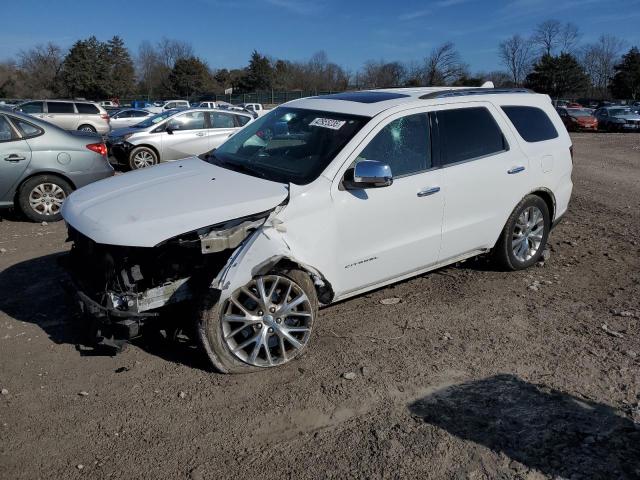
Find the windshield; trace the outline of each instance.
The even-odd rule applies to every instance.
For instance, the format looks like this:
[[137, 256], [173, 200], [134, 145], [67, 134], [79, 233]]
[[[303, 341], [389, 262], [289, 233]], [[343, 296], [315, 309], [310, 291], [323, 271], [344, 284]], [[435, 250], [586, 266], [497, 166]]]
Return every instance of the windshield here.
[[331, 112], [279, 107], [241, 130], [214, 151], [203, 157], [206, 161], [253, 175], [284, 183], [306, 184], [316, 179], [351, 138], [368, 122], [370, 118]]
[[589, 117], [593, 114], [588, 110], [575, 109], [571, 109], [569, 110], [568, 111], [569, 115], [575, 117]]
[[627, 108], [619, 108], [617, 109], [609, 109], [609, 114], [612, 116], [616, 116], [627, 115], [632, 113], [631, 109]]
[[171, 109], [147, 118], [141, 122], [134, 125], [134, 127], [139, 128], [143, 128], [150, 127], [167, 118], [176, 113], [179, 110]]

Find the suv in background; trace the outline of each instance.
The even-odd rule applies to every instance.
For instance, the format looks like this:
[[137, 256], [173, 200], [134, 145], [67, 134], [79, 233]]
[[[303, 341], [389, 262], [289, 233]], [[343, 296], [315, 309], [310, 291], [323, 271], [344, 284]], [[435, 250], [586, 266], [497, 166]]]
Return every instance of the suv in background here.
[[100, 134], [106, 134], [111, 130], [110, 123], [110, 117], [104, 108], [94, 102], [82, 101], [60, 100], [36, 100], [26, 102], [18, 105], [14, 110], [45, 120], [66, 130], [77, 130], [89, 132], [96, 132]]
[[191, 107], [189, 102], [185, 100], [168, 100], [163, 103], [159, 106], [154, 106], [146, 107], [146, 111], [147, 110], [153, 113], [160, 113], [167, 110], [176, 109], [187, 109]]
[[567, 210], [572, 190], [572, 142], [549, 97], [521, 89], [465, 88], [435, 87], [351, 92], [300, 99], [285, 104], [252, 122], [208, 154], [120, 176], [84, 188], [70, 196], [62, 210], [72, 239], [71, 270], [85, 309], [100, 320], [99, 338], [141, 335], [146, 323], [158, 322], [167, 306], [181, 301], [194, 317], [180, 316], [176, 328], [194, 329], [213, 366], [222, 372], [239, 373], [286, 364], [303, 352], [314, 330], [320, 307], [485, 253], [505, 270], [520, 270], [536, 264], [543, 254], [550, 232]]

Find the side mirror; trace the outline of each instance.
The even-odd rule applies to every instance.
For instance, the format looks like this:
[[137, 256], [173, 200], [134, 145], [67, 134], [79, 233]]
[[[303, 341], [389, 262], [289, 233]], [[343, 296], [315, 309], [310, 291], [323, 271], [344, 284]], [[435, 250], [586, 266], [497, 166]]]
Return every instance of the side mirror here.
[[389, 165], [375, 160], [363, 160], [356, 163], [355, 168], [347, 172], [344, 181], [345, 188], [350, 189], [354, 189], [377, 188], [390, 186], [393, 182], [393, 176]]
[[165, 132], [168, 134], [172, 135], [175, 129], [173, 127], [169, 122], [165, 128]]

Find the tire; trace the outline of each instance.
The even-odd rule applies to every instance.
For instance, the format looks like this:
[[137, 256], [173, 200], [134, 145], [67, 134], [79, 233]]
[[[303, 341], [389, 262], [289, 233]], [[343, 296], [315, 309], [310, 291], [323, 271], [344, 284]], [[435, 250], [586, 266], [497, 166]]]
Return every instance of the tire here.
[[67, 196], [73, 191], [72, 186], [66, 181], [59, 177], [50, 175], [39, 175], [29, 179], [21, 185], [18, 194], [18, 202], [20, 209], [25, 216], [34, 222], [51, 221], [58, 221], [62, 219], [61, 211], [62, 205]]
[[[200, 313], [198, 327], [198, 335], [205, 351], [215, 369], [222, 373], [247, 373], [286, 364], [303, 354], [309, 341], [318, 312], [318, 302], [315, 288], [308, 274], [299, 270], [273, 271], [265, 275], [255, 277], [246, 285], [238, 289], [222, 304], [214, 298], [204, 299]], [[291, 313], [282, 317], [276, 316], [283, 311], [286, 300], [299, 302], [291, 308]], [[265, 294], [259, 294], [261, 287]], [[245, 309], [245, 314], [238, 305]]]
[[79, 131], [91, 132], [96, 133], [97, 131], [93, 126], [86, 124], [82, 124], [84, 125], [80, 125], [78, 128]]
[[493, 250], [494, 259], [499, 266], [507, 270], [519, 270], [527, 268], [537, 262], [541, 257], [547, 242], [551, 224], [550, 214], [547, 205], [543, 199], [535, 195], [527, 195], [515, 208], [509, 217]]
[[144, 146], [134, 148], [129, 155], [129, 165], [131, 170], [135, 170], [152, 166], [158, 164], [158, 156], [156, 152], [152, 149]]

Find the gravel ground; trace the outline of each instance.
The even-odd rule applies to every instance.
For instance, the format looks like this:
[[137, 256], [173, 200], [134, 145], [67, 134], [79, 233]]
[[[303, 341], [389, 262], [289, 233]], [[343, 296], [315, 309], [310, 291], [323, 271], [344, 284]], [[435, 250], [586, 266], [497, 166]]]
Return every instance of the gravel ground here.
[[[0, 224], [0, 475], [1, 479], [66, 478], [209, 479], [232, 478], [326, 478], [587, 479], [640, 478], [640, 134], [575, 134], [574, 195], [567, 218], [550, 236], [551, 257], [544, 266], [517, 273], [498, 272], [482, 259], [443, 269], [324, 309], [307, 355], [285, 367], [256, 374], [229, 376], [212, 373], [199, 350], [188, 342], [168, 345], [148, 340], [137, 343], [116, 357], [92, 356], [75, 348], [79, 319], [60, 289], [56, 257], [67, 249], [63, 224], [39, 225], [6, 217]], [[398, 297], [399, 304], [380, 303]]]

